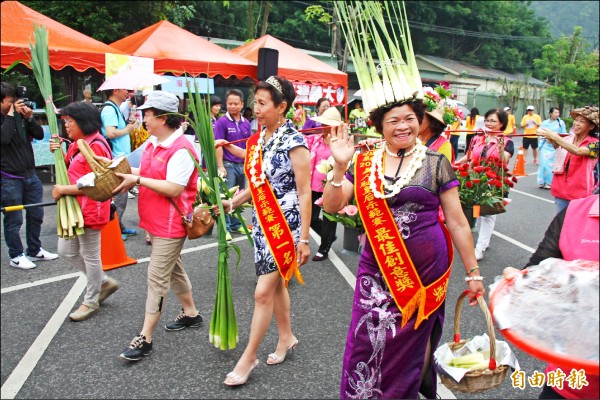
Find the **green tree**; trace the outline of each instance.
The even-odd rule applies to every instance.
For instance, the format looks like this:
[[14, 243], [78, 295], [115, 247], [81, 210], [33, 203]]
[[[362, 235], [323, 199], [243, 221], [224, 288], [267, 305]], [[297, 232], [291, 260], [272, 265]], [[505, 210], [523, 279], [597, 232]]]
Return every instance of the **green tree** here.
[[583, 37], [583, 28], [575, 27], [572, 36], [564, 36], [553, 43], [543, 46], [541, 57], [534, 60], [537, 75], [551, 85], [547, 93], [558, 103], [560, 110], [567, 106], [578, 106], [586, 104], [598, 104], [599, 97], [599, 76], [598, 51], [586, 52], [590, 45]]
[[547, 21], [543, 18], [537, 17], [526, 1], [466, 1], [438, 2], [406, 1], [406, 9], [410, 19], [411, 33], [416, 54], [432, 55], [466, 62], [474, 65], [514, 72], [528, 72], [533, 59], [539, 56], [540, 47], [544, 44], [550, 42], [551, 37], [547, 27]]
[[164, 19], [181, 26], [194, 16], [195, 10], [193, 1], [97, 1], [82, 0], [73, 2], [36, 0], [34, 1], [22, 1], [25, 5], [69, 27], [107, 44], [114, 42]]

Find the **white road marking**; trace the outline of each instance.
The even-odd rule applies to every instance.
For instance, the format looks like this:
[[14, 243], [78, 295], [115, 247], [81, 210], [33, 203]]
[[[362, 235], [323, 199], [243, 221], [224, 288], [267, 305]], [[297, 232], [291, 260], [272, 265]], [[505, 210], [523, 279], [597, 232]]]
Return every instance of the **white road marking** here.
[[[209, 248], [216, 247], [218, 246], [218, 241], [216, 242], [207, 244], [199, 246], [189, 248], [181, 250], [181, 254], [184, 254], [198, 251]], [[234, 239], [228, 242], [236, 242], [240, 241], [247, 240], [247, 237], [245, 235]], [[145, 257], [147, 258], [138, 259], [138, 264], [150, 261], [150, 257]]]
[[497, 236], [525, 250], [531, 252], [529, 253], [534, 253], [535, 249], [528, 246], [514, 239], [510, 238], [510, 237], [496, 231], [491, 232]]
[[76, 273], [72, 273], [40, 280], [10, 287], [1, 289], [1, 294], [9, 293], [15, 291], [42, 285], [45, 284], [59, 281], [78, 277], [83, 273], [78, 272]]
[[511, 193], [516, 193], [534, 198], [538, 200], [544, 201], [549, 203], [554, 204], [554, 202], [553, 200], [549, 200], [545, 198], [540, 197], [532, 194], [517, 190], [513, 188], [513, 189], [510, 190]]
[[[351, 286], [354, 291], [356, 283], [356, 278], [344, 263], [337, 255], [333, 250], [329, 250], [328, 257], [338, 271], [347, 282]], [[311, 228], [310, 233], [313, 239], [319, 246], [321, 241], [319, 235]]]
[[[30, 347], [1, 388], [0, 398], [5, 399], [14, 399], [33, 370], [72, 309], [85, 289], [87, 281], [85, 275], [81, 272], [75, 274], [63, 275], [62, 278], [68, 277], [79, 276], [79, 277], [69, 292]], [[62, 279], [51, 278], [57, 281]], [[38, 286], [36, 285], [30, 285], [29, 287]], [[2, 293], [6, 293], [3, 289]]]

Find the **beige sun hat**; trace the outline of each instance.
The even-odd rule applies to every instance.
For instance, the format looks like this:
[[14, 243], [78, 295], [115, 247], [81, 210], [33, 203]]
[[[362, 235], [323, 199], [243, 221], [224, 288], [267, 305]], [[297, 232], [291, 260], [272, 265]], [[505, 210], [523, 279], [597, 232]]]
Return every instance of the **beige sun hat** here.
[[324, 111], [322, 115], [309, 118], [312, 120], [319, 123], [330, 126], [338, 126], [342, 124], [342, 118], [340, 113], [336, 107], [331, 107]]
[[443, 111], [438, 107], [431, 111], [426, 111], [426, 112], [430, 117], [434, 118], [438, 121], [444, 125], [446, 125], [443, 115]]
[[596, 130], [599, 129], [599, 108], [595, 106], [586, 106], [581, 108], [575, 109], [570, 112], [571, 117], [576, 118], [577, 116], [581, 116], [587, 119], [595, 125]]

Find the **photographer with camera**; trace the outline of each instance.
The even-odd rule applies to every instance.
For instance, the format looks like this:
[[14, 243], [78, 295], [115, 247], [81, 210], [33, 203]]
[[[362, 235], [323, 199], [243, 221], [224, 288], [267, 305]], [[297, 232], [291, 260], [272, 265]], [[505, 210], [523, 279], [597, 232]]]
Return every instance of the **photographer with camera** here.
[[[0, 190], [0, 199], [1, 207], [41, 203], [43, 195], [43, 185], [35, 173], [35, 163], [32, 143], [32, 139], [43, 139], [44, 133], [42, 128], [33, 117], [32, 103], [24, 99], [26, 89], [22, 85], [16, 89], [14, 85], [1, 81], [1, 103]], [[22, 211], [4, 212], [4, 234], [9, 253], [11, 266], [22, 269], [31, 269], [36, 267], [32, 260], [42, 261], [57, 259], [58, 255], [45, 251], [41, 246], [40, 235], [44, 212], [42, 207], [26, 208], [26, 230], [27, 252], [24, 251], [19, 232], [23, 222], [23, 216]]]

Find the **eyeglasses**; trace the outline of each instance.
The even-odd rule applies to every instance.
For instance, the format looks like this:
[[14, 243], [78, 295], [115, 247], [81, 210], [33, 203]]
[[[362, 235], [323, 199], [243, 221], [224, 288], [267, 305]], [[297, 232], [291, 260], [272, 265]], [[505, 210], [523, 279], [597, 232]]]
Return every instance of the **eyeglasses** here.
[[487, 119], [483, 122], [488, 123], [496, 123], [500, 121], [496, 120], [493, 120]]

